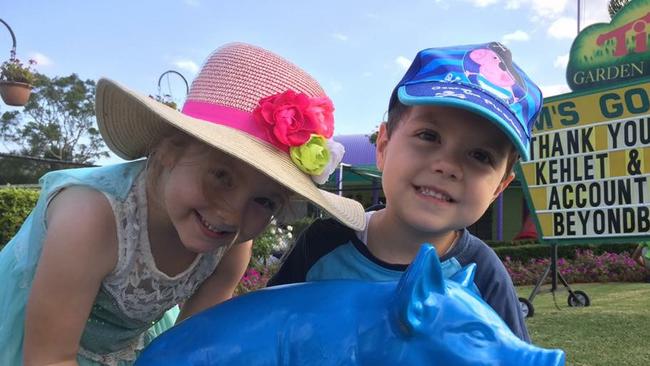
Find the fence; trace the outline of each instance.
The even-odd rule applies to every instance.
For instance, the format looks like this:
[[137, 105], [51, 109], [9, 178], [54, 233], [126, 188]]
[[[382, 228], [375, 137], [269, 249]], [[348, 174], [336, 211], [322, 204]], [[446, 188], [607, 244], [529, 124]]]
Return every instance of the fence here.
[[0, 185], [12, 185], [29, 186], [38, 184], [38, 179], [44, 174], [50, 171], [71, 168], [96, 166], [92, 164], [82, 163], [35, 157], [19, 155], [7, 153], [0, 153]]

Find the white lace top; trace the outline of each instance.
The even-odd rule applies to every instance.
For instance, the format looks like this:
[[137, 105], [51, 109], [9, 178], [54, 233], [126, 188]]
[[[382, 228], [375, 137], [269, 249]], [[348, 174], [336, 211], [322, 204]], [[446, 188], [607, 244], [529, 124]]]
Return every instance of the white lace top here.
[[[106, 194], [115, 214], [116, 219], [119, 254], [116, 267], [104, 280], [82, 338], [80, 354], [92, 360], [109, 365], [117, 365], [119, 361], [133, 361], [139, 351], [150, 341], [145, 330], [158, 320], [167, 310], [188, 299], [200, 285], [214, 270], [228, 247], [221, 247], [212, 253], [200, 254], [186, 270], [173, 277], [168, 276], [156, 267], [150, 248], [147, 226], [147, 211], [145, 173], [140, 173], [125, 201], [118, 201]], [[105, 353], [105, 348], [93, 346], [115, 337], [112, 333], [119, 331], [135, 334], [124, 341], [121, 348]], [[119, 327], [113, 326], [115, 322], [122, 323]]]

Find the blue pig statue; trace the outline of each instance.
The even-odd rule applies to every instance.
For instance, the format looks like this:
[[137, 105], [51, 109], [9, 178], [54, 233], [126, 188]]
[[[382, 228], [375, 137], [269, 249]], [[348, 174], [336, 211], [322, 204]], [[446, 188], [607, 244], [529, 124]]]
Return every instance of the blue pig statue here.
[[135, 366], [188, 365], [401, 365], [502, 365], [553, 366], [566, 364], [564, 351], [542, 349], [522, 341], [514, 335], [498, 315], [473, 291], [474, 264], [465, 267], [448, 280], [444, 280], [435, 248], [424, 244], [416, 258], [398, 282], [373, 282], [346, 280], [323, 281], [272, 287], [237, 297], [190, 317], [157, 338], [144, 350], [137, 361]]

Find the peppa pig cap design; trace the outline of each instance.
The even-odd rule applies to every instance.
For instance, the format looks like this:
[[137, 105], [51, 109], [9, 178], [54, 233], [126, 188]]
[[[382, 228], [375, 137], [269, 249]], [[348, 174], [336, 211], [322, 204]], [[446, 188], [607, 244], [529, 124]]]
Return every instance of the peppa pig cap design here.
[[478, 114], [493, 122], [504, 131], [516, 147], [524, 161], [529, 160], [529, 150], [532, 127], [542, 106], [542, 94], [538, 86], [513, 62], [510, 50], [500, 43], [493, 42], [484, 44], [424, 49], [418, 53], [404, 76], [394, 89], [389, 106], [390, 111], [398, 99], [404, 105], [443, 105], [462, 108]]

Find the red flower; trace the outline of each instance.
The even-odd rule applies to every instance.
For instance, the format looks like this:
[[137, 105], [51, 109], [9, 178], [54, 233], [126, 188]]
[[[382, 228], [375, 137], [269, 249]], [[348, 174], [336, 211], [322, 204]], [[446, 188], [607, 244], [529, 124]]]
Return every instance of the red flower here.
[[257, 108], [253, 112], [253, 117], [257, 123], [262, 124], [271, 140], [287, 147], [302, 145], [308, 141], [312, 134], [320, 134], [327, 138], [331, 137], [333, 132], [333, 119], [332, 114], [333, 106], [328, 97], [316, 98], [311, 98], [302, 93], [297, 93], [292, 90], [288, 90], [283, 93], [277, 94], [261, 99]]
[[312, 98], [310, 106], [308, 107], [309, 117], [317, 122], [317, 129], [316, 133], [328, 139], [332, 137], [334, 128], [333, 112], [334, 108], [333, 104], [328, 97], [322, 97], [318, 98]]

